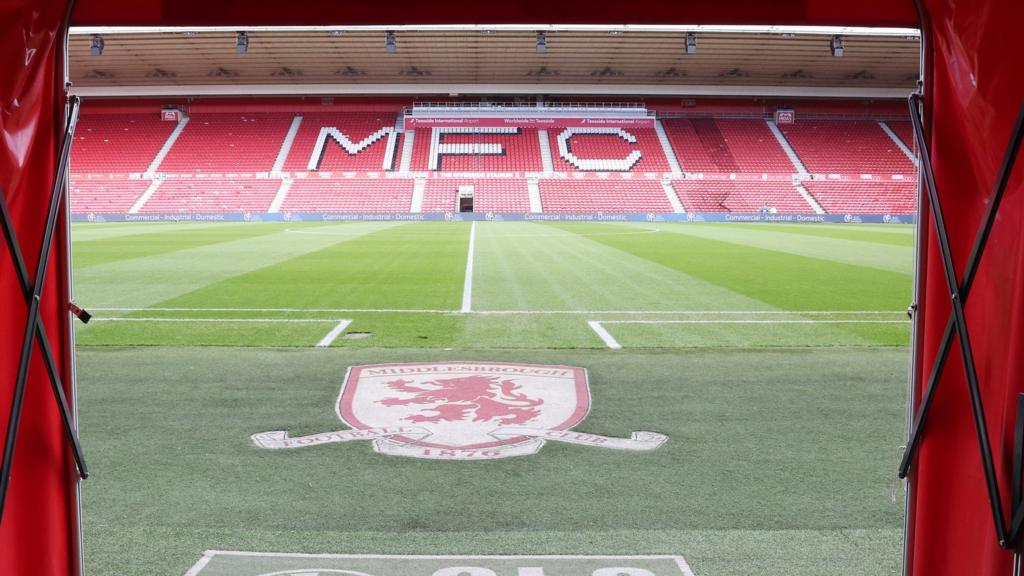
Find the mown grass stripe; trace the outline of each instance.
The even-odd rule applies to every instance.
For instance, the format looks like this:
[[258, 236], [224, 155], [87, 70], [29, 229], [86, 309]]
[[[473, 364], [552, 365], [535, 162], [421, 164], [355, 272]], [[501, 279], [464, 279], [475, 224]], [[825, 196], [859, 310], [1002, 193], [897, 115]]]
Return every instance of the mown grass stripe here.
[[[724, 309], [763, 309], [771, 307], [759, 301], [704, 281], [677, 269], [670, 268], [607, 245], [602, 240], [631, 239], [643, 244], [658, 242], [661, 234], [621, 235], [623, 229], [615, 226], [594, 228], [587, 224], [574, 225], [565, 228], [527, 223], [482, 223], [478, 230], [475, 310], [621, 310], [625, 302], [634, 310]], [[608, 237], [590, 237], [594, 233], [615, 233]]]
[[170, 253], [263, 236], [279, 232], [279, 227], [271, 225], [230, 223], [207, 227], [185, 233], [178, 229], [144, 232], [140, 234], [120, 235], [116, 237], [99, 240], [76, 240], [73, 245], [74, 266], [78, 269], [138, 258], [146, 258]]
[[[759, 224], [752, 224], [756, 227], [762, 226], [774, 231], [807, 236], [836, 239], [845, 239], [897, 246], [912, 247], [914, 243], [914, 227], [910, 225], [874, 224], [792, 224], [768, 223], [763, 225]], [[726, 229], [741, 230], [750, 226], [750, 223], [721, 223], [715, 225]]]
[[870, 235], [861, 235], [857, 240], [840, 236], [808, 235], [796, 233], [792, 228], [783, 229], [771, 224], [749, 224], [741, 228], [722, 226], [718, 224], [685, 224], [663, 228], [666, 232], [693, 236], [701, 238], [747, 246], [758, 249], [800, 256], [906, 274], [911, 274], [914, 254], [912, 245], [897, 245], [873, 242]]
[[[278, 233], [268, 234], [226, 242], [217, 242], [204, 234], [203, 230], [192, 232], [199, 238], [207, 238], [211, 242], [198, 247], [81, 268], [76, 260], [74, 273], [76, 300], [87, 307], [135, 307], [142, 308], [163, 302], [211, 284], [336, 244], [352, 241], [355, 237], [309, 237], [300, 242], [290, 241], [282, 226], [277, 225]], [[335, 225], [352, 231], [366, 234], [397, 225], [390, 223], [354, 223]], [[236, 222], [238, 229], [246, 229], [247, 224]], [[138, 242], [146, 242], [151, 236], [138, 238]]]
[[[404, 308], [453, 309], [460, 303], [469, 230], [466, 224], [409, 223], [396, 226], [381, 227], [355, 238], [303, 237], [303, 242], [322, 242], [318, 250], [307, 250], [288, 258], [207, 284], [196, 290], [159, 303], [159, 307], [208, 307], [357, 308]], [[294, 234], [287, 244], [295, 244]]]
[[[904, 309], [910, 298], [909, 275], [874, 268], [768, 250], [745, 244], [740, 250], [737, 243], [711, 239], [683, 233], [658, 234], [656, 241], [639, 241], [634, 237], [595, 237], [590, 240], [685, 273], [717, 286], [777, 308], [792, 311], [848, 308], [852, 310], [877, 309]], [[616, 225], [593, 224], [592, 227], [616, 227]]]

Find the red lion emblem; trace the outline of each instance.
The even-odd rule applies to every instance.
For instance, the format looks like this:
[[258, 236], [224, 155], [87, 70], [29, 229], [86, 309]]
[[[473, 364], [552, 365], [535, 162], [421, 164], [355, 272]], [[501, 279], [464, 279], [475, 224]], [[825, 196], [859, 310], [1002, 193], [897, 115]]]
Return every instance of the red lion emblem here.
[[432, 406], [403, 419], [415, 423], [432, 423], [464, 420], [472, 415], [472, 421], [478, 422], [495, 420], [502, 425], [524, 424], [541, 414], [537, 407], [543, 404], [543, 399], [530, 398], [524, 393], [518, 392], [520, 386], [510, 379], [501, 380], [498, 376], [475, 376], [470, 376], [435, 380], [421, 384], [432, 388], [412, 386], [413, 381], [400, 379], [388, 382], [387, 386], [392, 390], [414, 394], [408, 398], [390, 397], [377, 402], [385, 406], [396, 406], [428, 404]]

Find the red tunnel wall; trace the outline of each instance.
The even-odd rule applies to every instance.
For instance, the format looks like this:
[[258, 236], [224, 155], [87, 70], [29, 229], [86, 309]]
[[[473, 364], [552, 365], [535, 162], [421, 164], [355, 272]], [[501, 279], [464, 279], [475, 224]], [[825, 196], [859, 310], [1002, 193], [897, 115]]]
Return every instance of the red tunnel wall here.
[[[910, 1], [795, 0], [784, 2], [695, 0], [668, 4], [654, 0], [541, 3], [519, 0], [497, 4], [466, 0], [430, 4], [395, 0], [386, 7], [368, 2], [295, 2], [282, 11], [279, 3], [248, 1], [80, 0], [74, 21], [81, 25], [142, 24], [160, 25], [353, 24], [383, 23], [398, 13], [404, 23], [491, 23], [514, 22], [710, 24], [813, 24], [914, 26], [917, 20]], [[933, 61], [927, 93], [929, 130], [937, 177], [958, 267], [962, 270], [1024, 88], [1024, 77], [1015, 68], [1015, 24], [1024, 21], [1024, 7], [1014, 0], [925, 0]], [[958, 356], [954, 351], [912, 481], [915, 490], [911, 508], [910, 575], [1008, 574], [1010, 556], [996, 547]], [[5, 80], [0, 86], [0, 184], [5, 187], [31, 267], [41, 230], [56, 149], [59, 25], [63, 2], [14, 0], [0, 4], [0, 64]], [[74, 574], [73, 501], [65, 448], [40, 365], [36, 358], [12, 487], [12, 503], [0, 531], [0, 573]], [[1013, 420], [1013, 396], [1022, 389], [1020, 374], [1024, 363], [1024, 259], [1022, 179], [1014, 178], [967, 308], [1001, 481], [1005, 489]], [[919, 367], [929, 367], [950, 308], [933, 235], [925, 234], [921, 265], [922, 285]], [[69, 353], [63, 310], [66, 237], [59, 235], [45, 303], [45, 319], [62, 358]], [[0, 418], [6, 419], [23, 319], [13, 313], [0, 331]], [[7, 258], [0, 250], [0, 305], [13, 312], [25, 309]]]
[[[939, 195], [947, 225], [958, 278], [962, 277], [977, 229], [985, 211], [1019, 106], [1024, 98], [1024, 79], [1010, 42], [1024, 16], [1024, 5], [1014, 0], [976, 0], [969, 2], [930, 0], [926, 3], [931, 55], [926, 87], [927, 127]], [[918, 461], [912, 471], [911, 525], [908, 557], [912, 575], [1011, 574], [1012, 556], [999, 549], [987, 495], [958, 343], [954, 346], [927, 426]], [[965, 309], [974, 351], [1006, 518], [1011, 515], [1008, 505], [1016, 394], [1024, 390], [1024, 226], [1024, 162], [1018, 161]], [[921, 396], [948, 318], [950, 301], [931, 217], [923, 215], [921, 307], [917, 368], [922, 372], [917, 395]]]
[[[52, 186], [63, 116], [62, 31], [67, 2], [55, 1], [8, 0], [0, 3], [0, 158], [0, 185], [7, 199], [30, 275], [34, 272]], [[0, 575], [63, 575], [77, 572], [75, 507], [70, 457], [40, 354], [33, 354], [8, 498], [0, 529]], [[0, 241], [0, 432], [5, 435], [17, 371], [27, 309], [6, 245]], [[52, 248], [49, 271], [40, 309], [64, 382], [70, 382], [67, 312], [66, 251], [67, 240], [61, 223]]]

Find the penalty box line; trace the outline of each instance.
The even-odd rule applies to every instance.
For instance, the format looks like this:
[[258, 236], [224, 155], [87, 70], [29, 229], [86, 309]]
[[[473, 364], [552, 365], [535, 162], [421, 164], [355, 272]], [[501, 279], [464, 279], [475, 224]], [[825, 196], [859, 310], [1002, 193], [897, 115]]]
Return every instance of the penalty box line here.
[[153, 317], [95, 317], [91, 320], [110, 322], [159, 322], [182, 323], [261, 323], [272, 324], [277, 323], [316, 324], [332, 322], [338, 322], [324, 337], [319, 340], [315, 346], [319, 348], [329, 347], [348, 327], [354, 321], [350, 319], [296, 318], [199, 318]]
[[[907, 324], [909, 320], [842, 319], [689, 319], [687, 320], [606, 320], [600, 321], [594, 320], [588, 321], [588, 325], [609, 349], [622, 349], [621, 345], [604, 326], [604, 324], [664, 324], [687, 325], [722, 325], [729, 324], [752, 325], [777, 324], [820, 324], [824, 325], [845, 324]], [[799, 314], [798, 311], [791, 314]]]
[[321, 348], [329, 347], [337, 337], [341, 335], [352, 322], [352, 319], [341, 319], [335, 327], [322, 338], [316, 345], [316, 347]]
[[606, 345], [609, 349], [621, 349], [622, 347], [620, 343], [603, 327], [601, 321], [587, 321], [590, 327]]
[[[689, 316], [761, 315], [768, 316], [845, 316], [906, 314], [906, 310], [797, 310], [791, 311], [769, 310], [583, 310], [494, 309], [496, 310], [471, 310], [465, 313], [476, 315], [635, 315], [668, 316], [672, 315]], [[412, 314], [460, 314], [462, 310], [414, 308], [303, 308], [281, 307], [210, 307], [206, 308], [186, 307], [88, 307], [91, 312], [146, 312], [255, 313], [389, 313]]]
[[[199, 576], [211, 561], [218, 557], [224, 557], [270, 559], [296, 559], [312, 561], [321, 560], [361, 560], [436, 561], [440, 560], [457, 561], [518, 560], [528, 564], [552, 560], [572, 560], [620, 562], [629, 560], [650, 561], [668, 561], [673, 563], [683, 576], [696, 576], [685, 557], [680, 555], [662, 554], [619, 555], [595, 554], [491, 555], [470, 555], [448, 554], [442, 555], [406, 554], [357, 554], [311, 553], [223, 550], [206, 550], [200, 559], [183, 576]], [[519, 574], [543, 573], [534, 569], [520, 567]], [[309, 570], [310, 574], [318, 573], [318, 570]], [[299, 570], [285, 571], [290, 574]]]

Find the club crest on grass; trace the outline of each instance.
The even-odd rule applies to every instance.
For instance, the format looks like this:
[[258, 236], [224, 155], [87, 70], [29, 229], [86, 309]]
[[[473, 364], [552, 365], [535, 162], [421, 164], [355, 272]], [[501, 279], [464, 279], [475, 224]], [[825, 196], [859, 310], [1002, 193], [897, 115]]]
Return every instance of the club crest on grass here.
[[337, 416], [351, 429], [292, 438], [286, 431], [263, 432], [250, 437], [257, 447], [272, 449], [294, 448], [355, 440], [371, 440], [377, 453], [429, 459], [486, 460], [537, 453], [548, 441], [632, 451], [652, 451], [668, 441], [666, 435], [644, 431], [633, 432], [630, 438], [617, 438], [573, 431], [589, 413], [591, 400], [586, 370], [579, 367], [491, 362], [435, 362], [368, 365], [350, 367], [336, 403]]

